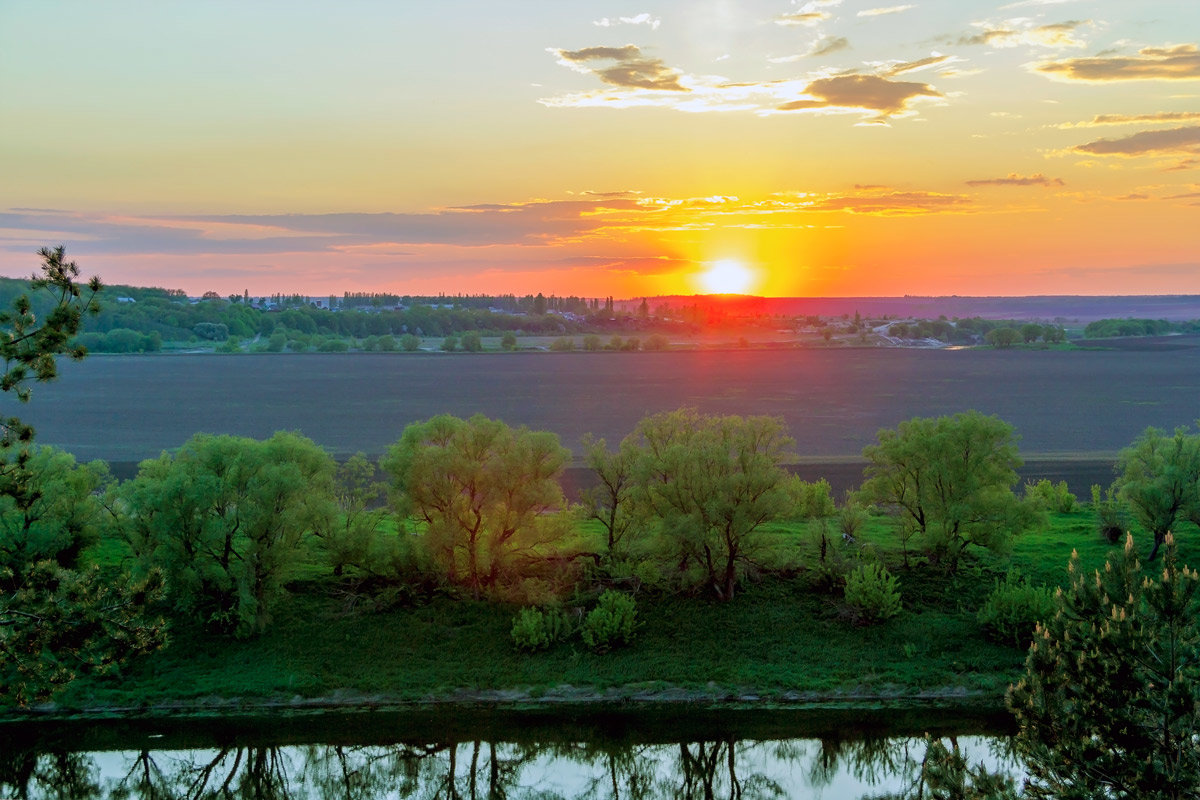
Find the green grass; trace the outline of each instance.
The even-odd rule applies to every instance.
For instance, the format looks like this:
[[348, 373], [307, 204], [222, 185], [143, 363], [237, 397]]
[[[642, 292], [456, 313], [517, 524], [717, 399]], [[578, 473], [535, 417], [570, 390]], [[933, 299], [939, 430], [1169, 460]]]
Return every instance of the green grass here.
[[[1091, 512], [1052, 515], [1044, 528], [1019, 538], [1009, 559], [980, 552], [952, 576], [924, 567], [902, 569], [898, 542], [888, 518], [872, 517], [861, 535], [899, 577], [906, 610], [895, 620], [871, 628], [850, 625], [836, 596], [823, 593], [810, 584], [811, 570], [792, 577], [769, 576], [749, 583], [732, 603], [643, 591], [637, 596], [640, 628], [634, 645], [602, 655], [590, 653], [576, 639], [531, 656], [514, 650], [508, 635], [515, 607], [443, 597], [422, 605], [376, 613], [348, 613], [309, 564], [269, 630], [256, 640], [240, 641], [208, 635], [186, 620], [174, 622], [171, 647], [129, 667], [121, 677], [76, 683], [59, 701], [65, 706], [136, 706], [171, 702], [200, 703], [212, 698], [258, 700], [324, 696], [343, 691], [386, 699], [419, 699], [465, 689], [494, 690], [521, 688], [535, 696], [565, 684], [589, 688], [678, 686], [703, 691], [748, 690], [771, 697], [794, 691], [818, 694], [912, 694], [957, 689], [981, 692], [996, 704], [1023, 664], [1024, 652], [985, 640], [974, 616], [998, 576], [1014, 567], [1038, 583], [1061, 584], [1072, 549], [1078, 551], [1084, 569], [1100, 567], [1111, 548], [1095, 531]], [[816, 540], [804, 523], [773, 525], [782, 547], [795, 549], [799, 564], [813, 561]], [[1183, 562], [1200, 565], [1200, 534], [1190, 525], [1179, 532]], [[111, 544], [98, 550], [112, 563], [121, 555]], [[1150, 541], [1142, 535], [1138, 548], [1145, 553]]]

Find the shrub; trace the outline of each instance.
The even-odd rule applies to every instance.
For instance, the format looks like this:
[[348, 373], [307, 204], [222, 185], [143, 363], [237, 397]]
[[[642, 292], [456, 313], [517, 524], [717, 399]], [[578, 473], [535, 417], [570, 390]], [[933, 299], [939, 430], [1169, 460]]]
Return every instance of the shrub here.
[[629, 644], [633, 638], [636, 625], [636, 604], [632, 597], [620, 592], [608, 590], [601, 595], [597, 605], [585, 618], [582, 626], [581, 633], [584, 643], [595, 652], [605, 652], [615, 647]]
[[270, 336], [267, 345], [267, 352], [282, 352], [287, 343], [287, 338], [285, 333], [281, 331], [277, 331]]
[[528, 652], [532, 652], [547, 648], [553, 644], [568, 637], [571, 632], [570, 620], [563, 611], [556, 609], [545, 610], [534, 607], [521, 609], [514, 619], [511, 631], [511, 637], [516, 648]]
[[620, 349], [624, 351], [637, 351], [640, 347], [640, 341], [638, 337], [628, 337], [623, 343]]
[[1025, 499], [1034, 504], [1037, 508], [1057, 513], [1068, 513], [1074, 511], [1077, 505], [1077, 498], [1069, 491], [1066, 481], [1061, 481], [1055, 484], [1044, 478], [1035, 484], [1025, 483]]
[[644, 345], [644, 349], [650, 351], [660, 351], [669, 349], [669, 340], [664, 336], [659, 334], [655, 334], [648, 337]]
[[976, 617], [988, 637], [995, 641], [1021, 648], [1028, 647], [1038, 622], [1048, 619], [1054, 612], [1054, 599], [1050, 588], [1032, 585], [1027, 578], [1022, 579], [1010, 571], [1002, 582], [998, 580]]
[[477, 332], [472, 331], [463, 334], [461, 341], [462, 347], [465, 351], [472, 352], [479, 352], [483, 350], [481, 335]]
[[1101, 487], [1097, 484], [1092, 484], [1091, 489], [1092, 506], [1096, 517], [1097, 529], [1103, 538], [1111, 544], [1115, 544], [1123, 538], [1125, 522], [1115, 488], [1111, 486], [1102, 492]]
[[501, 338], [500, 343], [502, 349], [506, 351], [513, 351], [517, 346], [517, 337], [511, 332], [505, 332]]
[[613, 336], [610, 340], [606, 348], [611, 350], [618, 351], [623, 349], [623, 339], [619, 336]]
[[323, 353], [340, 352], [347, 352], [349, 349], [349, 345], [344, 339], [327, 339], [318, 346], [318, 351]]
[[583, 349], [587, 351], [598, 351], [602, 349], [602, 342], [599, 336], [593, 334], [584, 336], [583, 341]]
[[459, 341], [457, 337], [453, 335], [447, 335], [444, 339], [441, 345], [441, 349], [446, 352], [454, 352], [458, 347]]
[[[413, 334], [405, 334], [400, 337], [398, 344], [399, 348], [407, 352], [413, 352], [419, 349], [421, 345], [421, 339], [417, 336]], [[379, 346], [381, 351], [391, 351], [396, 349], [397, 343], [393, 336], [385, 335], [380, 338]]]
[[574, 339], [570, 337], [558, 337], [551, 342], [549, 348], [551, 351], [560, 352], [574, 351], [575, 347]]
[[835, 505], [831, 495], [831, 485], [823, 478], [815, 482], [807, 482], [800, 480], [795, 480], [790, 487], [794, 499], [797, 516], [804, 519], [813, 519], [829, 517], [835, 513]]
[[863, 564], [851, 571], [847, 577], [844, 595], [846, 602], [859, 621], [868, 624], [886, 620], [899, 614], [901, 610], [901, 596], [897, 586], [897, 579], [876, 561], [868, 564]]
[[848, 541], [856, 538], [868, 518], [868, 511], [854, 496], [848, 496], [843, 506], [837, 510], [837, 525], [844, 539]]

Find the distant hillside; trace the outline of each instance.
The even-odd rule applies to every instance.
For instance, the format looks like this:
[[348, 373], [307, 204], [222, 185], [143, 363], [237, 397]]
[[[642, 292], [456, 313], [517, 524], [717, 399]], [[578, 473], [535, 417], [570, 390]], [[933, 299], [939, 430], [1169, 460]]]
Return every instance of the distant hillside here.
[[[1129, 317], [1178, 321], [1200, 318], [1200, 295], [975, 297], [955, 296], [935, 297], [915, 296], [893, 297], [771, 298], [739, 296], [672, 295], [645, 298], [651, 310], [663, 305], [679, 307], [716, 305], [730, 316], [754, 315], [813, 316], [828, 317], [859, 313], [864, 316], [935, 319], [943, 315], [949, 318], [1021, 319], [1086, 323], [1097, 319]], [[641, 297], [616, 302], [617, 309], [632, 312], [643, 302]]]

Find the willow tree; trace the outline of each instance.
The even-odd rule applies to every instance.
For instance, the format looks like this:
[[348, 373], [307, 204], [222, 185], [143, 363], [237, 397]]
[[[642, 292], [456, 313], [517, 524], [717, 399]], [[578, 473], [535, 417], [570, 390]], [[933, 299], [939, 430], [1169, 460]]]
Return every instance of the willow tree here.
[[381, 464], [391, 477], [391, 497], [400, 514], [415, 516], [425, 524], [425, 540], [429, 554], [449, 582], [465, 587], [477, 598], [525, 576], [526, 569], [547, 554], [547, 547], [559, 539], [562, 531], [557, 513], [567, 505], [558, 479], [570, 456], [555, 434], [512, 427], [479, 414], [465, 420], [446, 414], [407, 427], [398, 442], [390, 447]]
[[896, 509], [902, 530], [919, 538], [931, 560], [953, 571], [969, 546], [980, 546], [999, 553], [1009, 550], [1013, 536], [1030, 526], [1037, 516], [1031, 506], [1021, 503], [1011, 490], [1018, 480], [1016, 469], [1021, 463], [1012, 426], [997, 418], [972, 411], [951, 416], [916, 418], [900, 423], [898, 428], [879, 430], [877, 444], [866, 447], [862, 453], [867, 460], [866, 479], [859, 494], [869, 501]]
[[787, 473], [782, 466], [793, 445], [779, 417], [708, 416], [688, 408], [643, 418], [630, 438], [640, 452], [637, 462], [637, 501], [645, 507], [646, 518], [653, 520], [662, 543], [672, 553], [681, 571], [699, 568], [705, 583], [720, 600], [732, 600], [743, 572], [760, 564], [770, 545], [762, 526], [787, 514], [791, 504]]
[[1153, 546], [1148, 559], [1154, 560], [1166, 536], [1181, 518], [1189, 517], [1200, 523], [1200, 435], [1189, 434], [1186, 428], [1177, 428], [1170, 438], [1160, 430], [1152, 427], [1146, 429], [1129, 447], [1121, 451], [1116, 467], [1119, 474], [1116, 482], [1119, 492], [1143, 527], [1153, 535]]

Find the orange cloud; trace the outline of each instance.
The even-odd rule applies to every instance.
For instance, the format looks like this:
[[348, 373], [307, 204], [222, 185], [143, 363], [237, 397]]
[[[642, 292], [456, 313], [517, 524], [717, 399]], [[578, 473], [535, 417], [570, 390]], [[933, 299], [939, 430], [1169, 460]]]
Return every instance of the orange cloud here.
[[1056, 127], [1063, 129], [1081, 128], [1107, 126], [1115, 126], [1131, 124], [1152, 124], [1200, 120], [1200, 112], [1194, 111], [1183, 111], [1179, 112], [1160, 112], [1149, 114], [1126, 115], [1122, 114], [1102, 114], [1094, 116], [1091, 120], [1074, 123], [1062, 123]]
[[1040, 173], [1025, 177], [1015, 173], [1011, 173], [1004, 178], [976, 179], [966, 181], [966, 185], [974, 187], [979, 186], [1026, 186], [1035, 185], [1047, 187], [1066, 185], [1061, 178], [1049, 178]]
[[837, 109], [876, 111], [883, 118], [909, 111], [909, 101], [924, 97], [941, 98], [945, 96], [925, 83], [890, 81], [883, 77], [871, 75], [843, 75], [811, 81], [803, 92], [817, 99], [810, 100], [795, 100], [778, 106], [777, 111], [807, 111]]
[[[680, 72], [667, 66], [661, 59], [645, 57], [636, 45], [627, 45], [622, 47], [589, 47], [574, 51], [559, 49], [552, 49], [561, 63], [579, 71], [596, 75], [604, 82], [616, 87], [685, 92], [690, 91], [679, 83]], [[616, 62], [611, 66], [596, 68], [587, 65], [597, 61], [602, 62], [609, 61]]]
[[1045, 61], [1034, 65], [1034, 71], [1059, 80], [1099, 83], [1139, 80], [1200, 80], [1200, 52], [1194, 44], [1184, 44], [1171, 47], [1142, 49], [1137, 56], [1119, 56], [1076, 58], [1054, 61]]
[[1102, 139], [1074, 147], [1075, 152], [1091, 155], [1136, 157], [1141, 156], [1156, 156], [1176, 154], [1200, 154], [1200, 126], [1186, 126], [1167, 130], [1143, 131], [1127, 137], [1112, 139]]

